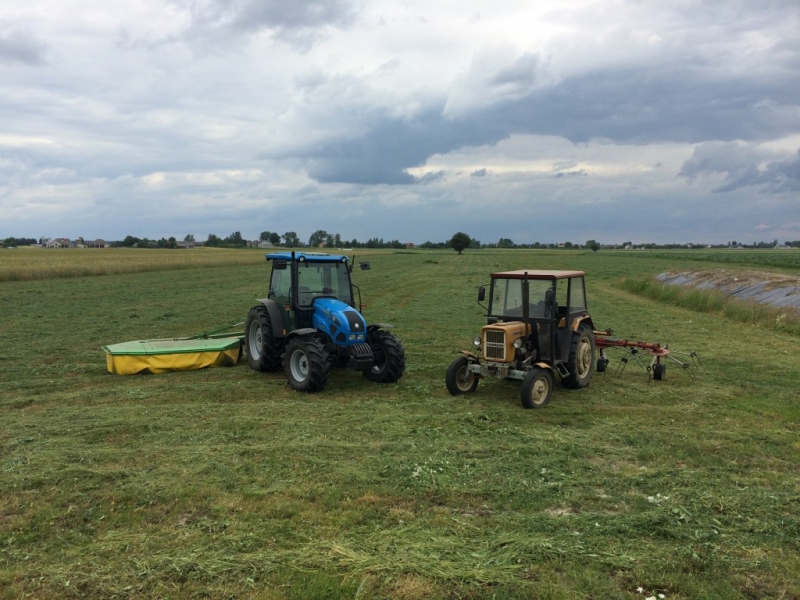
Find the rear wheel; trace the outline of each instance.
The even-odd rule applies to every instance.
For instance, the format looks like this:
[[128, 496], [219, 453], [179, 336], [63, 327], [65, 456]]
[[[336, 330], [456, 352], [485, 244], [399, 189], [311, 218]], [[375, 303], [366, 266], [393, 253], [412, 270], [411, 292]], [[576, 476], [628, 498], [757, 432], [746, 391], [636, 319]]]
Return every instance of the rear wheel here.
[[445, 380], [448, 391], [454, 396], [467, 393], [471, 393], [475, 391], [479, 383], [479, 378], [469, 370], [469, 362], [467, 358], [462, 356], [452, 361], [447, 370]]
[[370, 380], [379, 383], [395, 383], [402, 377], [405, 365], [405, 356], [404, 349], [397, 337], [390, 333], [383, 331], [374, 331], [367, 340], [373, 352], [374, 362], [371, 368], [363, 371], [363, 375]]
[[324, 388], [330, 373], [331, 365], [328, 352], [316, 338], [308, 336], [294, 337], [287, 345], [284, 360], [284, 370], [290, 387], [297, 391], [313, 393], [320, 391]]
[[277, 371], [281, 365], [281, 344], [274, 336], [268, 310], [262, 305], [250, 308], [245, 325], [245, 338], [248, 364], [253, 370], [262, 371]]
[[586, 387], [589, 383], [595, 363], [595, 344], [593, 330], [588, 324], [585, 323], [580, 325], [577, 331], [573, 333], [570, 348], [569, 359], [567, 363], [567, 368], [569, 375], [563, 379], [563, 384], [567, 387], [575, 389]]
[[548, 404], [552, 393], [553, 383], [553, 375], [549, 369], [535, 367], [525, 375], [522, 383], [521, 392], [521, 400], [524, 407], [529, 409], [540, 408]]

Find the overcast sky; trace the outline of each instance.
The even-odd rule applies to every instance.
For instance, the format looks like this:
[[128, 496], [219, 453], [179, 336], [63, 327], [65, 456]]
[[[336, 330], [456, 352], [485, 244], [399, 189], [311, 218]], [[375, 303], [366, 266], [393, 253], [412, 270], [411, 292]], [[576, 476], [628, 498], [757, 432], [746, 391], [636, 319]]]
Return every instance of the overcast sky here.
[[444, 241], [460, 230], [487, 244], [506, 237], [516, 242], [739, 242], [800, 240], [800, 3], [796, 0], [643, 1], [513, 0], [5, 0], [0, 7], [0, 237], [151, 238], [240, 234], [254, 240], [262, 231], [295, 232], [305, 241], [318, 228], [362, 241], [375, 237], [406, 242]]

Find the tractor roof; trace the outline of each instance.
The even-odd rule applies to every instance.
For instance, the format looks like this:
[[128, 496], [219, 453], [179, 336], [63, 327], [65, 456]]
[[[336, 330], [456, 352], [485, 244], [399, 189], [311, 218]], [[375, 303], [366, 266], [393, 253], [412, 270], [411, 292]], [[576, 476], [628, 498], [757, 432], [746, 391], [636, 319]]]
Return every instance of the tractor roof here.
[[498, 272], [490, 274], [492, 279], [524, 279], [526, 272], [528, 279], [543, 280], [549, 280], [564, 279], [578, 277], [584, 277], [585, 271], [557, 270], [516, 270], [512, 271]]
[[283, 260], [287, 261], [296, 260], [303, 262], [348, 262], [348, 257], [341, 255], [336, 255], [320, 253], [292, 252], [279, 252], [265, 255], [266, 260]]

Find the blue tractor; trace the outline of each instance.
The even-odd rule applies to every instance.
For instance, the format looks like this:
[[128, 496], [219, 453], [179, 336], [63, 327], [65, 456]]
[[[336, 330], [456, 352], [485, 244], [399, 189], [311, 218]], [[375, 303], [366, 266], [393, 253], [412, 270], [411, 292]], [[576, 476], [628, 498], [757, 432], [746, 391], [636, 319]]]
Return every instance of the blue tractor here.
[[[346, 256], [303, 252], [280, 252], [265, 255], [272, 265], [268, 295], [249, 311], [245, 326], [246, 348], [249, 367], [260, 372], [278, 371], [283, 366], [289, 385], [295, 390], [309, 393], [323, 390], [333, 366], [345, 367], [362, 372], [367, 379], [380, 383], [395, 383], [403, 376], [405, 364], [405, 349], [395, 336], [384, 330], [392, 326], [384, 324], [368, 324], [356, 307], [354, 289], [358, 292], [359, 308], [363, 308], [359, 289], [352, 284], [350, 276], [353, 267]], [[369, 263], [361, 262], [361, 269], [369, 269]]]

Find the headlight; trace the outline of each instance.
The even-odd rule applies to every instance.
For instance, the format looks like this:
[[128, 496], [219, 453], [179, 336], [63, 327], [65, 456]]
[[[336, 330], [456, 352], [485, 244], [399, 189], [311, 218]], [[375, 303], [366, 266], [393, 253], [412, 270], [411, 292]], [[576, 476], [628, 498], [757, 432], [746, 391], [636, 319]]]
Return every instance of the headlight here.
[[518, 338], [514, 340], [513, 345], [515, 349], [518, 349], [522, 347], [523, 343], [523, 342], [522, 338]]
[[480, 346], [481, 342], [481, 341], [480, 337], [476, 336], [473, 340], [473, 345], [477, 347]]

